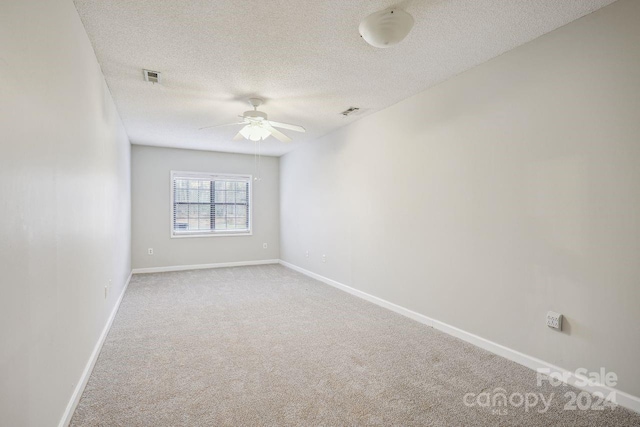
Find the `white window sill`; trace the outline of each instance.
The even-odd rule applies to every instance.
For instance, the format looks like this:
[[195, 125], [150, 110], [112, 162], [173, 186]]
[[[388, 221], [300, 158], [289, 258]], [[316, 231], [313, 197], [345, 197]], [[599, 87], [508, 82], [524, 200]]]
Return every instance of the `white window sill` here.
[[250, 232], [235, 232], [237, 233], [229, 232], [205, 233], [181, 233], [177, 234], [173, 233], [171, 234], [171, 238], [191, 238], [214, 237], [230, 237], [247, 236], [251, 236], [253, 232], [249, 231]]

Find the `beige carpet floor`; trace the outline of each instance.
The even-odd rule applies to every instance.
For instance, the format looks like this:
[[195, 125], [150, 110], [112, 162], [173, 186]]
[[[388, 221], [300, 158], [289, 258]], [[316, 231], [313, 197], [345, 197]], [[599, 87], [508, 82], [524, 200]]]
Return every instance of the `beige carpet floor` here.
[[[361, 425], [410, 426], [640, 426], [640, 416], [620, 407], [613, 410], [565, 410], [564, 392], [575, 390], [569, 387], [537, 387], [535, 372], [428, 327], [277, 265], [134, 275], [70, 425], [77, 426], [349, 426]], [[554, 394], [548, 411], [540, 413], [543, 403], [531, 408], [508, 406], [497, 407], [467, 406], [463, 400], [467, 393], [493, 392], [497, 387], [505, 390], [507, 397], [519, 393]]]

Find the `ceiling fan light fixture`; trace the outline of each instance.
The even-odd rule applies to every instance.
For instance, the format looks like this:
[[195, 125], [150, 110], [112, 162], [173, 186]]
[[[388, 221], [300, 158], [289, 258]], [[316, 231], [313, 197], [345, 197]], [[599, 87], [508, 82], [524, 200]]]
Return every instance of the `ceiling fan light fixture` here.
[[247, 125], [243, 127], [239, 132], [245, 139], [249, 139], [250, 134], [249, 127], [251, 126]]
[[382, 11], [376, 12], [366, 17], [359, 25], [359, 32], [366, 42], [375, 47], [382, 48], [386, 48], [397, 44], [403, 40], [410, 32], [414, 24], [414, 19], [410, 14], [400, 9], [387, 9]]
[[244, 127], [240, 130], [240, 134], [246, 139], [253, 141], [258, 141], [263, 140], [270, 136], [271, 132], [258, 124], [249, 124]]

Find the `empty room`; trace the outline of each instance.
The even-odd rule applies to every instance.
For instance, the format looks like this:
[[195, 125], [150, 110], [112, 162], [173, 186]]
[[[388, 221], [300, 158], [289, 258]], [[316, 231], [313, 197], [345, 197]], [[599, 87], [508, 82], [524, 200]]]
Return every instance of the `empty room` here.
[[354, 0], [298, 1], [182, 0], [3, 0], [0, 4], [0, 248], [0, 427], [140, 426], [640, 426], [640, 0]]

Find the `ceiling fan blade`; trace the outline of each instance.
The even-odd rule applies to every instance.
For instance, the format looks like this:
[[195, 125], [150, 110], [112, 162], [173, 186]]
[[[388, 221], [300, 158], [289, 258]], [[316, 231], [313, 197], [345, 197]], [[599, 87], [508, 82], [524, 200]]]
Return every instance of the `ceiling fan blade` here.
[[239, 141], [243, 139], [244, 139], [244, 137], [241, 132], [239, 132], [234, 136], [233, 141]]
[[246, 124], [246, 122], [238, 122], [234, 123], [230, 123], [219, 125], [215, 125], [198, 128], [201, 130], [212, 128], [222, 127], [235, 125], [239, 125]]
[[271, 126], [290, 130], [300, 132], [306, 132], [305, 128], [301, 126], [290, 124], [277, 122], [269, 120], [268, 122], [269, 122]]
[[265, 124], [264, 128], [271, 132], [271, 136], [272, 136], [282, 142], [291, 142], [292, 140], [291, 138], [279, 131], [273, 127]]

